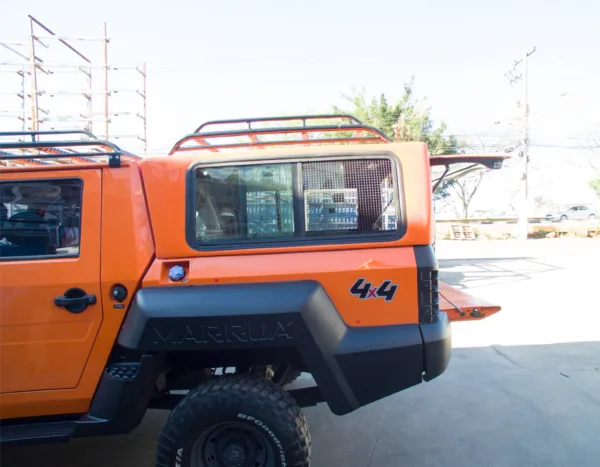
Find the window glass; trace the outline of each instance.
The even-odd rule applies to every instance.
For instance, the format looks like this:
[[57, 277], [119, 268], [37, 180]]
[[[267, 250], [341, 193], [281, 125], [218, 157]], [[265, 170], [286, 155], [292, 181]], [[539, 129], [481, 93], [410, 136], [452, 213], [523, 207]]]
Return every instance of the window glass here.
[[0, 257], [74, 256], [79, 255], [81, 218], [82, 180], [38, 180], [36, 181], [0, 181]]
[[306, 162], [300, 163], [301, 185], [297, 192], [298, 198], [294, 199], [293, 163], [283, 163], [197, 168], [195, 174], [195, 230], [197, 242], [219, 242], [346, 235], [388, 233], [398, 230], [398, 206], [391, 161], [387, 159], [358, 159], [351, 160]]
[[198, 169], [196, 173], [196, 239], [203, 241], [213, 241], [223, 239], [245, 239], [293, 236], [294, 228], [294, 215], [292, 191], [292, 164], [266, 164], [262, 165]]

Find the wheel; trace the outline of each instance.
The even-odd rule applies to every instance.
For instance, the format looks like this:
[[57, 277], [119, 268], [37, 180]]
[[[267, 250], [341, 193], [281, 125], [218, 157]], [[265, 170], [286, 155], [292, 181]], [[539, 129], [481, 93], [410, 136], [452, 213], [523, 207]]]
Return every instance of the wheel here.
[[596, 216], [594, 214], [590, 214], [589, 216], [589, 220], [592, 221], [596, 219]]
[[567, 220], [567, 216], [566, 215], [562, 215], [560, 218], [560, 221], [563, 222]]
[[256, 375], [227, 375], [213, 379], [192, 390], [173, 410], [164, 426], [158, 442], [156, 457], [156, 467], [280, 467], [287, 466], [310, 467], [311, 442], [306, 418], [292, 398], [279, 386]]

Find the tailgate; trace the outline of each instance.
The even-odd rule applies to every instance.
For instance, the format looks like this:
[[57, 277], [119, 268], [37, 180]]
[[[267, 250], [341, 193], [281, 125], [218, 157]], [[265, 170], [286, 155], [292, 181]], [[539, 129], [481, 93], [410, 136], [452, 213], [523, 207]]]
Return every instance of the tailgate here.
[[500, 311], [501, 307], [488, 302], [480, 298], [458, 289], [440, 281], [439, 284], [440, 311], [446, 312], [451, 322], [458, 321], [479, 320], [490, 316]]

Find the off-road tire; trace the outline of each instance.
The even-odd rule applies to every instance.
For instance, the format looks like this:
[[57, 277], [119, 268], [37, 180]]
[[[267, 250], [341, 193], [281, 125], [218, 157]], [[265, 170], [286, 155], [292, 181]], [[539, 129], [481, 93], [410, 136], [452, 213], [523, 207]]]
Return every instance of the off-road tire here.
[[[202, 462], [192, 461], [192, 457], [198, 453], [197, 443], [218, 424], [228, 422], [259, 433], [265, 445], [264, 449], [272, 454], [269, 458], [269, 463], [259, 463], [257, 467], [310, 467], [311, 440], [305, 416], [292, 398], [279, 385], [255, 375], [244, 375], [228, 375], [215, 378], [204, 383], [189, 392], [172, 411], [164, 426], [158, 441], [156, 456], [156, 467], [200, 467], [211, 466], [201, 454]], [[209, 445], [216, 438], [212, 438], [205, 443]]]

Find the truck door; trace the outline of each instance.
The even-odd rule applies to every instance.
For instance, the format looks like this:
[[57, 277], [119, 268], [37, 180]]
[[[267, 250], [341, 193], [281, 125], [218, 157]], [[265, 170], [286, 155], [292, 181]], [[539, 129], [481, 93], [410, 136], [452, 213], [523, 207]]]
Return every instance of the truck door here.
[[100, 288], [101, 169], [11, 172], [4, 174], [0, 183], [0, 332], [0, 394], [8, 393], [77, 388], [102, 320], [102, 308]]

